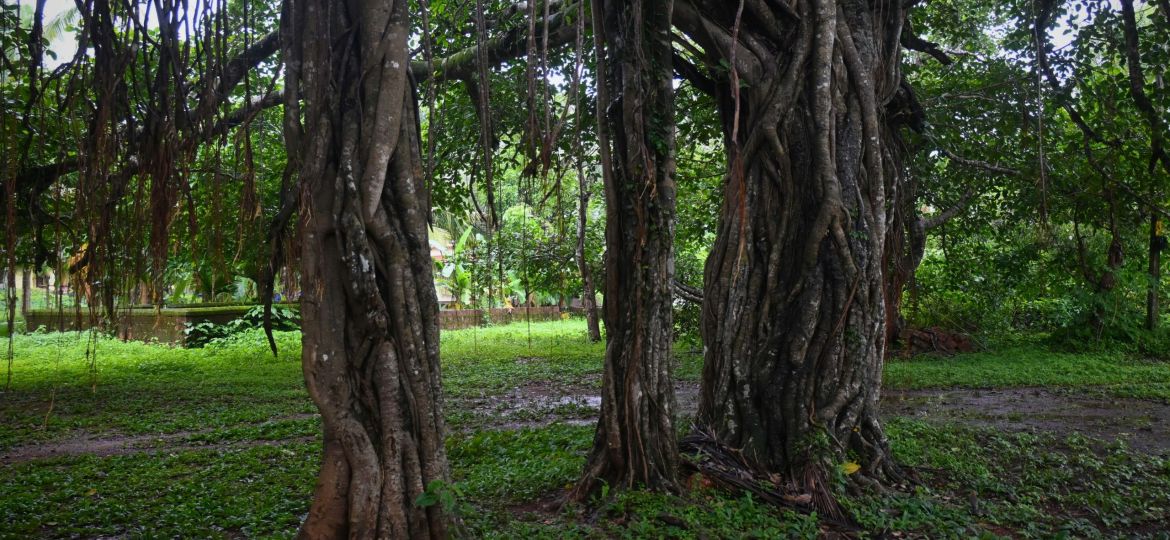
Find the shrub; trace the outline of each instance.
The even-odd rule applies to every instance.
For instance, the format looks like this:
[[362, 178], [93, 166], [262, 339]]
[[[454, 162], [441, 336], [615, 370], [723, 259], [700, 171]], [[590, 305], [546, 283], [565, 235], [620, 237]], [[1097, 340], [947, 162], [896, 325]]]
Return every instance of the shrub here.
[[[186, 338], [185, 345], [189, 348], [200, 348], [211, 343], [221, 341], [249, 330], [263, 328], [263, 306], [255, 306], [239, 318], [224, 324], [217, 324], [207, 321], [196, 323], [188, 323], [185, 330]], [[299, 313], [295, 307], [273, 305], [272, 310], [272, 330], [277, 331], [285, 331], [298, 330], [300, 326]]]

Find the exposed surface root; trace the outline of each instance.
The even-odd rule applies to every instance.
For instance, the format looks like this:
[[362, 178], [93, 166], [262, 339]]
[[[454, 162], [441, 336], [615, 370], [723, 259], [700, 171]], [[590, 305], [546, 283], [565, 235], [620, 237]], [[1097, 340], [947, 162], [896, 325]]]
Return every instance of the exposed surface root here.
[[963, 352], [971, 352], [976, 349], [974, 340], [968, 335], [937, 327], [915, 328], [908, 327], [901, 330], [897, 337], [897, 345], [892, 350], [899, 355], [910, 357], [921, 354], [936, 354], [948, 356]]
[[768, 473], [750, 460], [741, 452], [722, 443], [709, 431], [700, 429], [680, 439], [680, 450], [684, 456], [682, 467], [692, 481], [737, 492], [748, 492], [761, 501], [807, 513], [816, 512], [821, 516], [821, 524], [837, 535], [854, 536], [862, 531], [859, 525], [838, 503], [828, 483], [825, 471], [820, 467], [807, 467], [800, 478], [784, 478], [780, 473]]

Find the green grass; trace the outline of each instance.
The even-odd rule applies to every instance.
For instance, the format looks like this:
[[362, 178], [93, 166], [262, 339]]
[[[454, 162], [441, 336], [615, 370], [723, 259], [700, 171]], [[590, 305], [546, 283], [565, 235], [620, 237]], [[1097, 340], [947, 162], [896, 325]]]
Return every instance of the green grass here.
[[1116, 396], [1155, 399], [1170, 401], [1170, 363], [1135, 358], [1119, 353], [1088, 352], [1084, 353], [1055, 352], [1036, 346], [1024, 346], [1001, 350], [964, 354], [946, 358], [927, 356], [906, 360], [895, 360], [888, 362], [885, 369], [884, 384], [892, 388], [916, 389], [961, 387], [970, 388], [1047, 387], [1060, 388], [1093, 388]]
[[318, 462], [319, 442], [266, 446], [226, 451], [192, 451], [107, 457], [64, 458], [35, 461], [8, 467], [0, 492], [0, 523], [6, 524], [0, 535], [5, 538], [96, 536], [169, 537], [222, 537], [230, 533], [247, 536], [291, 536], [307, 507]]
[[979, 530], [1009, 532], [1011, 536], [1039, 538], [1066, 537], [1166, 537], [1164, 525], [1170, 517], [1170, 459], [1131, 451], [1119, 442], [1103, 446], [1076, 434], [1009, 433], [895, 418], [887, 425], [894, 451], [902, 463], [917, 468], [923, 482], [913, 493], [852, 499], [850, 506], [866, 527], [919, 531], [929, 537], [973, 537]]
[[604, 343], [589, 343], [582, 320], [548, 322], [532, 322], [530, 331], [526, 323], [470, 329], [443, 333], [441, 347], [444, 389], [448, 396], [472, 396], [497, 394], [524, 381], [549, 381], [561, 383], [599, 386], [600, 380], [588, 376], [600, 374]]
[[[320, 423], [301, 383], [298, 333], [278, 333], [281, 355], [273, 359], [260, 333], [251, 332], [197, 351], [101, 339], [95, 364], [86, 359], [86, 341], [75, 334], [18, 335], [11, 387], [0, 398], [0, 453], [18, 445], [87, 436], [106, 437], [145, 435], [151, 451], [120, 456], [37, 459], [0, 467], [0, 538], [121, 536], [136, 537], [290, 537], [306, 510], [318, 464]], [[457, 507], [474, 538], [814, 538], [818, 533], [816, 518], [773, 508], [743, 496], [699, 488], [677, 496], [635, 491], [595, 500], [589, 506], [546, 509], [535, 503], [555, 501], [578, 476], [594, 432], [591, 425], [544, 424], [551, 419], [584, 417], [581, 406], [561, 405], [542, 413], [538, 426], [519, 430], [488, 429], [461, 405], [530, 383], [587, 391], [598, 388], [604, 345], [587, 342], [582, 320], [531, 324], [520, 324], [443, 333], [443, 377], [453, 431], [448, 441]], [[1008, 434], [951, 424], [894, 418], [886, 423], [897, 457], [920, 475], [919, 486], [889, 493], [846, 496], [845, 503], [869, 530], [932, 538], [1029, 537], [1159, 537], [1170, 508], [1170, 460], [1066, 434]], [[1035, 386], [1088, 389], [1123, 395], [1166, 399], [1170, 366], [1111, 354], [1071, 354], [1022, 347], [943, 359], [892, 360], [886, 368], [886, 385], [899, 388]], [[679, 349], [676, 376], [697, 381], [702, 358]]]
[[73, 432], [101, 433], [114, 432], [131, 435], [217, 429], [315, 411], [302, 386], [299, 363], [299, 334], [285, 333], [277, 335], [282, 353], [277, 359], [256, 343], [240, 341], [200, 350], [100, 339], [87, 355], [87, 334], [29, 334], [16, 338], [10, 391], [0, 401], [0, 414], [5, 420], [0, 428], [0, 449], [27, 442], [57, 438]]

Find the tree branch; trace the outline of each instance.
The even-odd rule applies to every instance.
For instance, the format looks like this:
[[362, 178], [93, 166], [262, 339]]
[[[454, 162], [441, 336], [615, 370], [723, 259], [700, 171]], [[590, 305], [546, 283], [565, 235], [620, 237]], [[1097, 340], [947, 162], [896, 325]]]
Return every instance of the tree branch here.
[[672, 61], [675, 73], [692, 84], [696, 89], [705, 94], [709, 95], [713, 95], [716, 90], [716, 83], [701, 73], [697, 66], [683, 58], [677, 51], [672, 54]]
[[930, 230], [939, 227], [957, 215], [967, 207], [975, 195], [975, 190], [969, 187], [956, 203], [942, 212], [929, 218], [922, 218], [922, 224], [923, 230]]
[[1155, 109], [1145, 91], [1145, 76], [1142, 69], [1141, 62], [1135, 12], [1132, 0], [1121, 0], [1126, 50], [1126, 56], [1130, 87], [1130, 93], [1137, 107], [1141, 112], [1150, 130], [1150, 139], [1151, 157], [1150, 168], [1152, 173], [1155, 161], [1161, 163], [1166, 172], [1170, 173], [1170, 159], [1163, 146], [1164, 128], [1162, 117]]
[[[471, 46], [434, 61], [434, 73], [430, 73], [426, 61], [416, 61], [411, 63], [411, 70], [416, 80], [420, 82], [433, 77], [440, 80], [461, 80], [474, 76], [478, 67], [477, 46]], [[493, 66], [525, 54], [528, 37], [526, 25], [520, 25], [487, 40], [485, 45], [488, 63]], [[559, 9], [550, 15], [546, 22], [548, 29], [548, 44], [550, 48], [569, 44], [575, 41], [575, 24], [566, 22], [566, 13], [575, 12], [575, 4], [563, 2]], [[585, 20], [586, 25], [591, 21]]]
[[999, 174], [1014, 176], [1019, 176], [1022, 174], [1019, 170], [1001, 166], [985, 161], [967, 158], [959, 155], [938, 143], [934, 138], [928, 137], [929, 140], [934, 143], [940, 152], [950, 160], [965, 166], [980, 169]]
[[[195, 112], [188, 120], [188, 125], [197, 125], [215, 112], [218, 107], [228, 99], [247, 71], [273, 55], [280, 47], [279, 36], [273, 32], [229, 61], [222, 77], [217, 81], [205, 81], [204, 90], [198, 93], [201, 100]], [[70, 158], [55, 163], [25, 168], [16, 177], [16, 188], [18, 193], [27, 193], [34, 197], [44, 192], [62, 175], [77, 171], [81, 163], [75, 158]], [[279, 99], [273, 103], [271, 94], [224, 116], [212, 128], [189, 140], [200, 143], [241, 124], [243, 120], [259, 111], [279, 104]], [[128, 167], [135, 169], [142, 166], [133, 160]]]
[[203, 91], [199, 93], [200, 101], [189, 122], [196, 123], [214, 113], [215, 109], [229, 97], [231, 92], [243, 79], [247, 72], [280, 50], [281, 46], [279, 32], [274, 31], [261, 39], [232, 59], [226, 64], [217, 82], [209, 82], [204, 85]]
[[699, 288], [691, 286], [677, 279], [672, 279], [672, 286], [678, 298], [688, 302], [700, 305], [703, 303], [703, 291]]
[[907, 49], [924, 53], [929, 55], [945, 66], [950, 66], [954, 60], [935, 43], [926, 40], [915, 34], [912, 29], [909, 23], [907, 22], [901, 34], [900, 39], [901, 45]]

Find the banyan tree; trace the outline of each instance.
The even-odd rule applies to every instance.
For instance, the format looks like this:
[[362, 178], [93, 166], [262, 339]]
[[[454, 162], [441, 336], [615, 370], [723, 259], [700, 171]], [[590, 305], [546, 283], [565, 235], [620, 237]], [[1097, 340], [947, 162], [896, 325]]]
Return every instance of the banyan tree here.
[[[228, 3], [189, 5], [157, 1], [158, 31], [144, 29], [144, 13], [103, 0], [80, 1], [86, 44], [92, 47], [92, 100], [79, 153], [46, 166], [22, 166], [8, 183], [10, 217], [18, 200], [31, 208], [62, 175], [77, 173], [87, 225], [90, 283], [99, 286], [97, 304], [113, 308], [121, 239], [148, 236], [151, 265], [135, 275], [150, 275], [157, 300], [175, 208], [192, 198], [185, 177], [201, 145], [248, 123], [265, 109], [283, 105], [283, 136], [288, 159], [261, 280], [267, 288], [284, 262], [300, 264], [304, 380], [325, 424], [323, 460], [302, 538], [440, 538], [455, 527], [441, 506], [416, 504], [426, 492], [451, 480], [445, 453], [436, 294], [427, 237], [432, 203], [423, 155], [419, 84], [422, 79], [460, 80], [474, 93], [488, 168], [493, 145], [487, 67], [533, 51], [538, 27], [545, 50], [577, 40], [577, 85], [587, 16], [592, 23], [596, 48], [596, 115], [607, 207], [604, 317], [607, 337], [601, 419], [575, 499], [584, 500], [602, 484], [679, 489], [671, 352], [675, 165], [674, 84], [677, 76], [714, 97], [728, 159], [717, 237], [706, 265], [701, 328], [705, 351], [698, 424], [716, 445], [741, 450], [753, 465], [799, 489], [824, 494], [830, 468], [856, 459], [863, 483], [901, 478], [877, 415], [882, 363], [887, 345], [888, 314], [902, 283], [890, 277], [905, 254], [903, 210], [914, 200], [904, 174], [900, 128], [918, 123], [921, 112], [900, 70], [902, 47], [930, 47], [907, 30], [907, 2], [829, 0], [664, 0], [557, 2], [508, 8], [510, 16], [527, 8], [529, 20], [443, 59], [417, 58], [418, 28], [427, 31], [426, 2], [284, 0], [277, 30], [251, 37], [242, 48], [226, 46]], [[283, 87], [251, 88], [248, 71], [280, 63]], [[129, 214], [138, 226], [134, 235], [116, 225]], [[254, 199], [254, 175], [244, 174], [244, 191]], [[490, 29], [478, 1], [477, 27]]]

